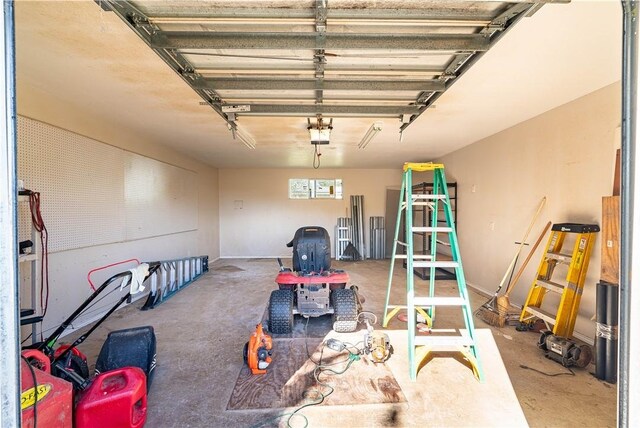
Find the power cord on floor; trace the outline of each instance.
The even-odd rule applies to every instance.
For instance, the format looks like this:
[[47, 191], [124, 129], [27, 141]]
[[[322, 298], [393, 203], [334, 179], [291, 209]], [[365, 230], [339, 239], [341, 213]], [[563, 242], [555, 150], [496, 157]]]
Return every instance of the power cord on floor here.
[[[307, 403], [300, 406], [292, 412], [282, 414], [262, 422], [253, 426], [253, 428], [262, 427], [278, 419], [286, 417], [286, 427], [293, 428], [290, 421], [295, 417], [303, 418], [304, 424], [301, 428], [307, 428], [309, 424], [307, 417], [300, 412], [306, 408], [322, 404], [335, 390], [328, 382], [320, 380], [320, 376], [325, 373], [336, 375], [344, 374], [351, 366], [354, 362], [360, 360], [360, 355], [364, 353], [363, 349], [357, 348], [362, 341], [355, 344], [334, 339], [330, 339], [322, 343], [319, 360], [314, 360], [309, 351], [307, 328], [309, 319], [308, 316], [305, 323], [304, 332], [305, 346], [308, 358], [316, 366], [313, 372], [313, 376], [318, 386], [328, 388], [328, 392], [323, 392], [318, 388], [314, 391], [316, 394], [313, 402]], [[346, 351], [349, 355], [344, 359], [331, 363], [322, 363], [325, 348], [329, 347], [335, 350], [334, 346], [340, 347], [341, 351]], [[334, 366], [347, 363], [343, 369], [339, 370], [332, 369]], [[310, 398], [309, 396], [304, 398]]]
[[559, 376], [567, 375], [568, 376], [575, 376], [575, 373], [571, 368], [567, 367], [568, 372], [551, 373], [547, 373], [537, 369], [526, 366], [527, 365], [520, 364], [519, 368], [530, 370], [546, 376], [552, 377]]

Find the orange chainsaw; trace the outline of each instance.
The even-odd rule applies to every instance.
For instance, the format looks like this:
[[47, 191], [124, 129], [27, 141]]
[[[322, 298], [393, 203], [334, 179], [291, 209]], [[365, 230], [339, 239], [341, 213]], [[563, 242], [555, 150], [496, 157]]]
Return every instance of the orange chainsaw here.
[[249, 341], [244, 346], [243, 355], [244, 361], [251, 370], [252, 374], [266, 374], [266, 369], [272, 361], [272, 337], [264, 333], [262, 324], [258, 324], [256, 327], [256, 331], [252, 333]]

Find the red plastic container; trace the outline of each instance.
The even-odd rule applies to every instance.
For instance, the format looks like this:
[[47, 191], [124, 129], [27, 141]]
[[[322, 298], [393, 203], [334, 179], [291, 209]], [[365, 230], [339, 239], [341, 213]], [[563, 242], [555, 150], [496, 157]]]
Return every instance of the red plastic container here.
[[[48, 371], [50, 367], [48, 358], [40, 352], [35, 350], [22, 352], [24, 357], [37, 360], [42, 366], [45, 371], [34, 367], [32, 373], [27, 363], [22, 359], [21, 364], [21, 390], [22, 428], [34, 428], [34, 405], [37, 409], [37, 427], [72, 428], [72, 395], [73, 391], [71, 383], [59, 378], [53, 377]], [[35, 402], [36, 396], [33, 379], [35, 373], [37, 384], [37, 403]]]
[[86, 390], [82, 392], [76, 407], [74, 419], [76, 428], [138, 428], [145, 425], [147, 410], [146, 379], [145, 373], [139, 368], [135, 367], [126, 367], [103, 373], [97, 376]]

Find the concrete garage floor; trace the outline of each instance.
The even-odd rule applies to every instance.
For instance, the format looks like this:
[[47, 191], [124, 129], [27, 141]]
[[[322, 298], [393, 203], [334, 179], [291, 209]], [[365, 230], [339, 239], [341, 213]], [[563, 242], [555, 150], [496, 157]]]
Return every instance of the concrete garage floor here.
[[[396, 346], [396, 352], [387, 363], [406, 397], [407, 403], [336, 406], [319, 406], [303, 409], [310, 426], [516, 426], [616, 426], [616, 387], [597, 380], [589, 373], [593, 368], [575, 370], [575, 376], [547, 376], [519, 367], [525, 365], [549, 373], [565, 372], [562, 366], [545, 358], [536, 346], [538, 333], [517, 332], [513, 327], [494, 328], [476, 318], [486, 379], [485, 384], [478, 384], [469, 369], [452, 358], [436, 358], [419, 371], [417, 384], [410, 381], [407, 372], [405, 334], [395, 330], [403, 327], [396, 319], [389, 325], [391, 340]], [[274, 259], [223, 259], [211, 264], [209, 273], [152, 311], [139, 311], [136, 304], [117, 312], [81, 346], [92, 365], [108, 332], [117, 329], [143, 325], [154, 325], [158, 341], [158, 366], [150, 393], [147, 427], [191, 427], [256, 426], [286, 411], [282, 409], [226, 411], [227, 404], [242, 365], [242, 348], [264, 312], [277, 270], [277, 265]], [[382, 261], [334, 262], [333, 267], [345, 269], [366, 298], [365, 309], [382, 315], [389, 260]], [[437, 314], [436, 328], [463, 327], [459, 309], [451, 313], [444, 309]], [[403, 294], [405, 270], [396, 266], [393, 298], [400, 304]], [[438, 281], [438, 288], [444, 296], [455, 293], [455, 281]], [[471, 290], [472, 308], [480, 306], [488, 298]], [[268, 422], [265, 426], [285, 426], [282, 419]], [[293, 427], [304, 426], [302, 419], [291, 419]], [[416, 287], [424, 287], [429, 282], [416, 279]], [[80, 331], [62, 340], [75, 338]]]

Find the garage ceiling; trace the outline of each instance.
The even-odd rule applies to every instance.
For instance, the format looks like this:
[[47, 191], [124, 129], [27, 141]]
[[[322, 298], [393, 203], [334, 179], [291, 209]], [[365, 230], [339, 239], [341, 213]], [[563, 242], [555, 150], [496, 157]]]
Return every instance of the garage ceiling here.
[[322, 117], [351, 117], [396, 118], [402, 122], [400, 129], [404, 129], [424, 111], [515, 23], [527, 13], [532, 13], [545, 2], [472, 2], [429, 1], [413, 2], [383, 1], [370, 4], [348, 0], [312, 0], [293, 2], [269, 2], [266, 6], [264, 1], [220, 2], [169, 1], [165, 2], [106, 0], [99, 3], [107, 10], [113, 10], [228, 123], [231, 130], [237, 129], [236, 120], [246, 116]]
[[[456, 149], [617, 80], [618, 62], [616, 12], [608, 3], [544, 5], [540, 2], [346, 0], [266, 1], [98, 1], [103, 10], [91, 2], [17, 2], [18, 83], [46, 86], [46, 91], [160, 143], [166, 144], [218, 167], [261, 166], [310, 166], [312, 153], [306, 122], [334, 119], [331, 144], [324, 149], [323, 166], [352, 167], [395, 167], [404, 160], [424, 161]], [[557, 84], [553, 80], [567, 78], [582, 52], [591, 52], [589, 77], [573, 75], [574, 82]], [[594, 44], [582, 34], [585, 16], [597, 16], [603, 29]], [[364, 151], [356, 147], [373, 122], [380, 120], [383, 130]], [[558, 65], [540, 64], [537, 50], [542, 46], [567, 62]], [[105, 97], [78, 97], [84, 86], [98, 92], [104, 87]], [[511, 39], [516, 45], [501, 49], [522, 26], [524, 30]], [[247, 149], [240, 140], [255, 142], [255, 150]], [[56, 67], [55, 62], [74, 63], [74, 67]], [[546, 98], [538, 94], [547, 82]], [[524, 87], [518, 92], [504, 94], [517, 86]], [[530, 100], [517, 99], [520, 94], [532, 96]], [[507, 96], [510, 106], [499, 105]], [[578, 40], [587, 45], [576, 49]], [[513, 75], [514, 68], [525, 80]]]

